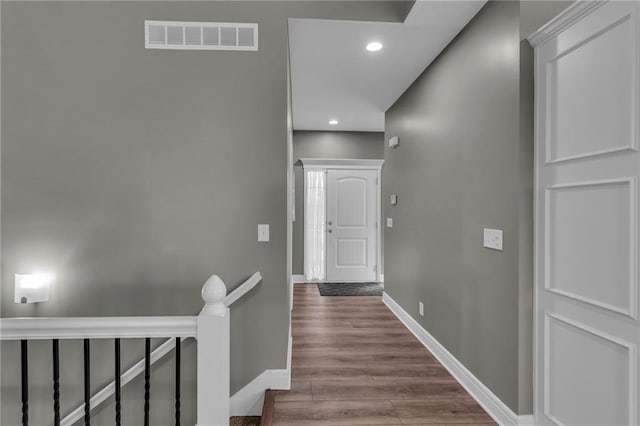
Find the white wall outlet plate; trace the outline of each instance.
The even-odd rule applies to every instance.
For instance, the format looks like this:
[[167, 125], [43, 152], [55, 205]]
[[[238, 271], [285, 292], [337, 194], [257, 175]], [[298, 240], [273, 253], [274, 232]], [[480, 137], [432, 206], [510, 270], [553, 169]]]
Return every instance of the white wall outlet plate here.
[[392, 205], [396, 205], [397, 203], [397, 196], [396, 194], [392, 194], [390, 197], [390, 202]]
[[419, 302], [419, 314], [420, 316], [424, 316], [424, 306], [423, 302]]
[[259, 224], [258, 227], [258, 241], [261, 242], [268, 242], [270, 238], [269, 233], [269, 224]]
[[484, 228], [484, 234], [483, 243], [484, 247], [496, 250], [503, 251], [503, 231], [495, 229]]
[[393, 219], [391, 218], [386, 218], [386, 227], [388, 228], [392, 228], [393, 226]]
[[388, 144], [390, 148], [394, 148], [399, 145], [399, 140], [398, 136], [394, 136], [389, 139]]

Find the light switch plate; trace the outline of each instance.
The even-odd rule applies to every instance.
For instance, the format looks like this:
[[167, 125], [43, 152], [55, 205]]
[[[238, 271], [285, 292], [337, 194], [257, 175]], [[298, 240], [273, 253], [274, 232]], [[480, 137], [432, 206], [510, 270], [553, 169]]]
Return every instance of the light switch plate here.
[[503, 251], [503, 231], [495, 229], [484, 228], [484, 234], [483, 243], [484, 247], [496, 250]]
[[399, 140], [398, 136], [394, 136], [389, 139], [388, 144], [390, 148], [394, 148], [399, 145]]
[[269, 224], [259, 224], [258, 227], [258, 241], [261, 242], [268, 242], [270, 238], [269, 231]]
[[392, 205], [396, 205], [397, 203], [397, 196], [396, 194], [392, 194], [390, 197], [390, 202]]
[[424, 316], [424, 306], [423, 302], [419, 302], [419, 314], [420, 316]]
[[392, 228], [393, 226], [393, 219], [391, 218], [386, 218], [386, 227], [388, 228]]

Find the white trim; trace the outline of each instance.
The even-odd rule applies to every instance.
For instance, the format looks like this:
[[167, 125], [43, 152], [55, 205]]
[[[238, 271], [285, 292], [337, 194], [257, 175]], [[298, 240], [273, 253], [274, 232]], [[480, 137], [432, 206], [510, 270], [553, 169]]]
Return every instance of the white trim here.
[[356, 169], [381, 170], [384, 160], [378, 159], [345, 159], [323, 158], [299, 158], [303, 165], [303, 169], [311, 168], [330, 169]]
[[[90, 398], [90, 409], [93, 410], [115, 393], [115, 381], [112, 381], [97, 392]], [[170, 338], [163, 343], [151, 352], [150, 357], [150, 363], [152, 366], [175, 348], [175, 339]], [[145, 366], [145, 361], [143, 358], [130, 368], [121, 374], [121, 387], [122, 387], [144, 372]], [[84, 402], [67, 415], [61, 421], [61, 426], [70, 426], [79, 420], [84, 416]]]
[[518, 416], [458, 360], [441, 344], [384, 291], [382, 301], [396, 316], [437, 359], [449, 372], [499, 425], [526, 425], [533, 424], [533, 419], [531, 415]]
[[197, 327], [197, 316], [169, 316], [165, 317], [92, 317], [58, 318], [41, 317], [33, 318], [0, 318], [0, 340], [19, 340], [80, 339], [89, 338], [94, 339], [117, 338], [141, 338], [196, 337]]
[[534, 426], [535, 424], [535, 419], [533, 415], [522, 415], [518, 416], [518, 425], [525, 426]]
[[384, 275], [385, 274], [381, 273], [379, 275], [379, 282], [385, 283], [384, 282]]
[[233, 395], [230, 400], [230, 416], [261, 416], [266, 389], [281, 390], [289, 390], [290, 386], [289, 371], [285, 369], [271, 369], [266, 370]]
[[269, 389], [276, 390], [290, 390], [291, 386], [291, 374], [290, 369], [270, 369], [271, 379], [271, 385]]
[[285, 371], [287, 372], [286, 385], [286, 389], [290, 389], [291, 382], [292, 368], [292, 327], [290, 322], [288, 337], [287, 360], [287, 366]]
[[382, 234], [383, 230], [382, 223], [382, 192], [381, 188], [382, 186], [382, 182], [381, 169], [377, 169], [376, 178], [376, 198], [377, 196], [376, 214], [376, 279], [377, 282], [381, 282], [382, 270]]
[[580, 0], [576, 1], [550, 21], [527, 38], [530, 44], [535, 47], [549, 40], [569, 27], [597, 8], [608, 2], [606, 1]]
[[541, 146], [540, 146], [542, 135], [539, 128], [539, 124], [543, 113], [539, 91], [540, 90], [537, 85], [540, 78], [539, 66], [541, 61], [539, 49], [534, 49], [534, 144], [533, 148], [534, 170], [534, 176], [533, 207], [534, 211], [533, 238], [533, 328], [533, 361], [532, 365], [533, 381], [533, 399], [534, 421], [539, 414], [537, 409], [539, 402], [538, 390], [541, 385], [539, 378], [538, 367], [538, 349], [540, 344], [538, 319], [539, 319], [538, 309], [539, 305], [538, 299], [539, 295], [539, 284], [540, 275], [538, 266], [540, 261], [539, 250], [542, 244], [538, 229], [540, 225], [541, 186], [540, 182], [541, 176], [539, 159]]
[[260, 272], [256, 272], [249, 278], [239, 286], [233, 290], [230, 294], [226, 296], [224, 300], [224, 304], [228, 307], [247, 293], [255, 286], [262, 281], [262, 277]]
[[303, 283], [307, 283], [308, 281], [305, 276], [305, 275], [301, 274], [303, 275], [292, 275], [292, 283], [294, 284]]

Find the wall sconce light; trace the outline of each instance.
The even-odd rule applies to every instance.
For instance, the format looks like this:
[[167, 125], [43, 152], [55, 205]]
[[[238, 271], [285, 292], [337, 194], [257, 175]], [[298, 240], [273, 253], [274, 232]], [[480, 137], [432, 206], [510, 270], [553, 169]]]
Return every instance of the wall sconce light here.
[[41, 273], [25, 274], [19, 274], [15, 273], [15, 292], [14, 303], [35, 303], [48, 301], [49, 297], [49, 288], [54, 276], [50, 274]]

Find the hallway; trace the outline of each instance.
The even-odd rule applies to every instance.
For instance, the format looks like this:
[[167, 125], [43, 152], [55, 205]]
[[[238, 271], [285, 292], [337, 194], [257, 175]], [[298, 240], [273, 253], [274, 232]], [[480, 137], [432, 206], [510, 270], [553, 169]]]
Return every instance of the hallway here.
[[388, 309], [381, 301], [380, 297], [321, 297], [315, 284], [296, 284], [294, 288], [294, 303], [292, 317], [293, 351], [292, 358], [292, 391], [279, 391], [276, 396], [274, 421], [275, 425], [399, 425], [466, 424], [483, 425], [496, 424]]

